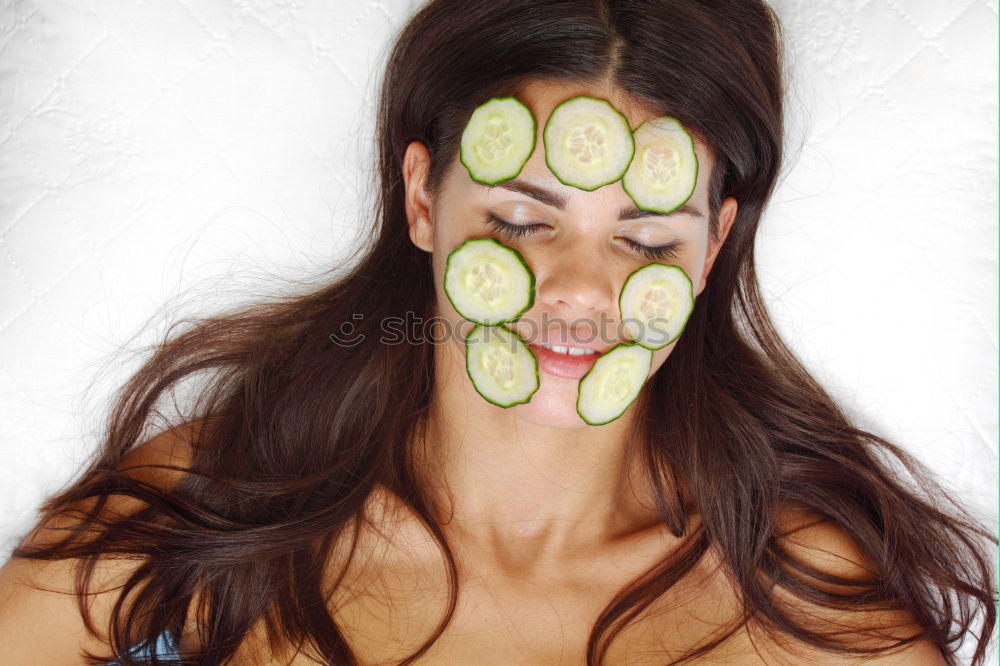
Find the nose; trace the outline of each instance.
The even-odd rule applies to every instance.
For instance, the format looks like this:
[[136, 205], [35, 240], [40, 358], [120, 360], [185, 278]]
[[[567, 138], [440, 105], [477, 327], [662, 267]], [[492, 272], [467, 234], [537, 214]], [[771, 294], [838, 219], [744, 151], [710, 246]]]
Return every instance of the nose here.
[[602, 258], [599, 252], [578, 248], [567, 248], [545, 263], [544, 270], [537, 277], [537, 297], [553, 315], [595, 317], [598, 313], [610, 311], [616, 297], [612, 272], [606, 258]]

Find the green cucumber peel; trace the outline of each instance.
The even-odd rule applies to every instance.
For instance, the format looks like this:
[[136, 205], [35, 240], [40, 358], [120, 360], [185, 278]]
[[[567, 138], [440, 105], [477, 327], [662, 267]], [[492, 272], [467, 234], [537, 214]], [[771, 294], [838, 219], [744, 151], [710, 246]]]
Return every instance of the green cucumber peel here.
[[443, 289], [453, 307], [462, 317], [477, 324], [496, 325], [516, 320], [534, 304], [535, 294], [535, 276], [521, 254], [493, 238], [487, 237], [466, 240], [447, 256]]
[[517, 333], [503, 326], [485, 326], [478, 323], [465, 338], [466, 352], [466, 371], [477, 393], [490, 403], [503, 408], [528, 403], [540, 385], [537, 359], [523, 338]]
[[652, 351], [640, 345], [632, 343], [621, 343], [601, 355], [579, 382], [576, 409], [579, 416], [590, 426], [604, 425], [618, 419], [638, 397], [649, 375], [652, 365]]
[[536, 143], [537, 123], [530, 109], [515, 97], [494, 97], [476, 108], [471, 115], [462, 134], [459, 159], [474, 181], [483, 185], [492, 186], [517, 176], [532, 154]]
[[550, 114], [543, 132], [546, 163], [549, 169], [561, 183], [586, 191], [592, 191], [622, 179], [633, 159], [635, 146], [631, 128], [626, 117], [607, 100], [582, 94], [563, 101], [554, 108]]
[[622, 187], [640, 210], [664, 214], [668, 214], [679, 208], [689, 200], [695, 190], [699, 169], [699, 165], [692, 136], [677, 119], [671, 116], [661, 116], [642, 123], [633, 133], [636, 154], [622, 179]]
[[[686, 272], [679, 266], [654, 262], [641, 267], [627, 277], [619, 294], [619, 308], [620, 318], [627, 333], [636, 343], [655, 351], [675, 341], [681, 334], [694, 308], [693, 284]], [[665, 325], [656, 331], [652, 325], [660, 321]]]

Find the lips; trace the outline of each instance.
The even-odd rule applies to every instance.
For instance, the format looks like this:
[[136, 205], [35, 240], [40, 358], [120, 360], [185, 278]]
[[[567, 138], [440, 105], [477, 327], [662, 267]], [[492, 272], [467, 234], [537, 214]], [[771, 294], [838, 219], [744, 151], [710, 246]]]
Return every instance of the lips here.
[[[577, 352], [571, 353], [561, 353], [541, 345], [532, 343], [529, 347], [536, 357], [541, 371], [554, 376], [578, 380], [586, 374], [601, 354], [594, 351], [587, 351], [581, 354]], [[588, 348], [575, 347], [579, 350]]]
[[571, 328], [564, 325], [545, 327], [522, 320], [510, 324], [511, 329], [517, 331], [526, 342], [538, 361], [540, 370], [550, 375], [569, 379], [578, 380], [586, 374], [600, 356], [614, 346], [597, 333], [595, 325]]

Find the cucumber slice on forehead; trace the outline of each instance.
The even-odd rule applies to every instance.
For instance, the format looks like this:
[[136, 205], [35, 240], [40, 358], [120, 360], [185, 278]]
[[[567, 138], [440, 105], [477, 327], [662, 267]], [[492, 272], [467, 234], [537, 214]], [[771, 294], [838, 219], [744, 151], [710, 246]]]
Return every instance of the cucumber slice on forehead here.
[[652, 351], [636, 344], [619, 344], [598, 358], [588, 372], [580, 381], [578, 389], [577, 412], [588, 425], [602, 425], [619, 418], [637, 397], [649, 374], [652, 364]]
[[672, 342], [680, 335], [694, 306], [693, 284], [682, 268], [674, 265], [651, 263], [633, 272], [625, 282], [619, 296], [619, 306], [623, 327], [630, 338], [639, 344], [652, 350], [661, 348]]
[[579, 95], [557, 105], [548, 118], [543, 135], [547, 165], [552, 173], [564, 184], [590, 191], [619, 180], [626, 171], [633, 157], [634, 145], [631, 129], [626, 118], [606, 100]]
[[491, 186], [517, 176], [533, 152], [536, 140], [537, 126], [533, 115], [528, 107], [514, 97], [493, 98], [476, 109], [471, 116], [463, 133], [461, 141], [460, 159], [474, 181]]
[[539, 386], [537, 359], [520, 335], [501, 326], [485, 326], [480, 324], [473, 328], [466, 338], [466, 370], [476, 390], [487, 401], [504, 408], [528, 402]]
[[663, 116], [645, 122], [637, 128], [633, 134], [635, 142], [635, 155], [622, 180], [623, 187], [640, 210], [667, 214], [683, 205], [694, 192], [698, 173], [698, 164], [692, 137], [677, 119], [669, 116]]
[[466, 240], [448, 256], [444, 280], [444, 290], [456, 311], [467, 320], [481, 324], [494, 325], [516, 319], [534, 304], [535, 278], [520, 253], [491, 238]]

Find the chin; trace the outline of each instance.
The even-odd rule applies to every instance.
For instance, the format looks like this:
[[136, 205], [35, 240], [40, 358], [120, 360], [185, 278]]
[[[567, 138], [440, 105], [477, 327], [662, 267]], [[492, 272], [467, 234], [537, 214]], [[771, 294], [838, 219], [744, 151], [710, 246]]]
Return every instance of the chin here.
[[538, 425], [562, 429], [574, 429], [591, 427], [579, 416], [576, 410], [578, 380], [572, 380], [554, 377], [542, 374], [539, 388], [528, 403], [513, 407], [518, 419]]

